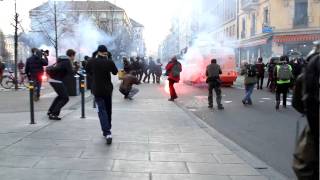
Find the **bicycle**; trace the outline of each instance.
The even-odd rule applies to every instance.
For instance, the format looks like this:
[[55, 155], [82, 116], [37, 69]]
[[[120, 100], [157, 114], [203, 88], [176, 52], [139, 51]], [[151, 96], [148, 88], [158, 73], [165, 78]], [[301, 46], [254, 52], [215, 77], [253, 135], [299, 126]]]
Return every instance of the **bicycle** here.
[[17, 82], [19, 86], [28, 87], [28, 79], [26, 74], [24, 73], [20, 73], [20, 78], [18, 78], [18, 83], [15, 77], [14, 76], [14, 72], [11, 71], [7, 71], [10, 73], [7, 75], [3, 75], [2, 79], [1, 80], [1, 86], [6, 89], [11, 89], [15, 84]]

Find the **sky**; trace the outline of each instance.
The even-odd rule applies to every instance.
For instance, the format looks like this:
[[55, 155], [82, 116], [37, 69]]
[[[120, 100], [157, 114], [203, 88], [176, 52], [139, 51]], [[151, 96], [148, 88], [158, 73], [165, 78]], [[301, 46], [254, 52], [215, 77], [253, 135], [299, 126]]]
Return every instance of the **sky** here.
[[[171, 25], [171, 21], [173, 17], [177, 16], [181, 10], [181, 6], [187, 1], [179, 0], [110, 0], [109, 2], [113, 3], [122, 8], [126, 11], [129, 17], [144, 25], [145, 26], [144, 35], [145, 40], [148, 52], [151, 54], [155, 54], [158, 49], [159, 45], [169, 32]], [[6, 34], [13, 34], [15, 28], [10, 24], [13, 24], [14, 12], [14, 0], [0, 0], [0, 29]], [[17, 12], [19, 13], [22, 26], [25, 31], [28, 31], [30, 22], [28, 13], [31, 9], [36, 7], [47, 0], [16, 0], [17, 4]]]

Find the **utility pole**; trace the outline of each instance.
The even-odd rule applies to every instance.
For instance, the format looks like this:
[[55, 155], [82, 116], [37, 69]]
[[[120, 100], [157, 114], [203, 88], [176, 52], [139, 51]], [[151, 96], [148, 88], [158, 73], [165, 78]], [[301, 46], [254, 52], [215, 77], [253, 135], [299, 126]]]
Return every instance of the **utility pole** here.
[[15, 15], [14, 19], [15, 23], [14, 28], [15, 26], [14, 42], [14, 62], [15, 66], [14, 69], [15, 83], [14, 81], [15, 85], [15, 90], [18, 90], [18, 75], [17, 71], [18, 51], [18, 23], [19, 23], [18, 19], [18, 15], [16, 7], [16, 0], [15, 1]]
[[57, 20], [57, 12], [56, 1], [54, 1], [54, 19], [55, 33], [55, 50], [56, 58], [58, 58], [58, 35]]

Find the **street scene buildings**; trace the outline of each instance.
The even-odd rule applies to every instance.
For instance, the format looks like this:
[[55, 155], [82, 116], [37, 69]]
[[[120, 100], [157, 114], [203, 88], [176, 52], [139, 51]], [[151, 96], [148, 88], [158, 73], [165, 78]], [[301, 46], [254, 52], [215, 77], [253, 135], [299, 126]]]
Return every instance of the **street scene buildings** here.
[[[173, 29], [178, 27], [180, 31], [172, 31], [173, 33], [169, 35], [166, 41], [161, 46], [163, 49], [168, 44], [174, 44], [178, 47], [171, 52], [179, 55], [184, 48], [192, 46], [192, 42], [203, 29], [199, 29], [195, 28], [201, 23], [201, 19], [206, 13], [210, 14], [217, 19], [210, 30], [208, 31], [216, 42], [223, 44], [226, 46], [234, 48], [237, 59], [238, 66], [241, 60], [249, 60], [249, 62], [255, 62], [258, 57], [263, 57], [266, 63], [272, 56], [278, 56], [282, 54], [286, 54], [297, 53], [304, 57], [308, 54], [312, 47], [312, 42], [320, 38], [320, 21], [319, 14], [320, 2], [316, 0], [224, 0], [218, 0], [216, 1], [204, 1], [201, 10], [197, 10], [200, 15], [197, 19], [185, 24], [173, 23]], [[192, 34], [187, 36], [184, 34]], [[172, 41], [173, 38], [177, 41]], [[188, 40], [185, 40], [186, 36]]]
[[109, 0], [0, 0], [0, 180], [319, 180], [319, 133], [320, 11], [320, 0]]

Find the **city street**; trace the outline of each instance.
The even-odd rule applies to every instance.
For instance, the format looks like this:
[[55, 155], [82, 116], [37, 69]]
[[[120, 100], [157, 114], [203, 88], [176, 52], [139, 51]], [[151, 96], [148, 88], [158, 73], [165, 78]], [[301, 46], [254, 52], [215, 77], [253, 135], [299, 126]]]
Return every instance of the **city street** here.
[[[285, 178], [278, 174], [270, 168], [262, 170], [249, 163], [258, 160], [254, 158], [248, 159], [241, 156], [233, 149], [221, 142], [224, 136], [213, 129], [205, 127], [201, 120], [193, 117], [174, 103], [167, 101], [167, 95], [163, 89], [163, 85], [143, 84], [138, 87], [141, 91], [133, 101], [124, 100], [117, 90], [114, 91], [114, 98], [113, 129], [114, 141], [113, 145], [108, 147], [102, 137], [96, 112], [92, 107], [92, 101], [86, 104], [87, 110], [86, 119], [80, 119], [79, 105], [73, 109], [65, 108], [62, 114], [64, 120], [55, 122], [48, 120], [44, 112], [36, 112], [38, 120], [36, 125], [30, 125], [20, 120], [27, 119], [27, 113], [1, 113], [1, 138], [0, 151], [0, 174], [2, 178], [11, 180], [16, 179], [22, 180], [37, 179], [103, 179], [108, 178], [117, 180], [150, 179], [180, 180], [185, 179], [196, 180], [200, 179], [209, 180], [215, 179], [228, 180], [257, 180], [274, 179], [285, 180]], [[10, 122], [2, 117], [6, 116], [11, 117]], [[188, 97], [182, 94], [181, 99]]]
[[[275, 109], [275, 95], [265, 90], [255, 90], [253, 94], [253, 106], [244, 106], [241, 101], [244, 94], [244, 90], [240, 88], [241, 82], [237, 81], [238, 87], [234, 88], [223, 88], [222, 91], [225, 110], [221, 111], [217, 110], [217, 108], [213, 110], [208, 109], [207, 98], [207, 90], [204, 88], [197, 88], [187, 85], [179, 84], [178, 88], [182, 94], [178, 100], [179, 104], [187, 109], [203, 120], [218, 131], [232, 140], [277, 170], [289, 177], [293, 179], [294, 175], [291, 167], [292, 165], [292, 156], [294, 148], [296, 135], [296, 124], [299, 119], [300, 127], [301, 130], [306, 122], [290, 105], [287, 109], [281, 109], [277, 112]], [[291, 98], [288, 98], [288, 102], [291, 102]]]

